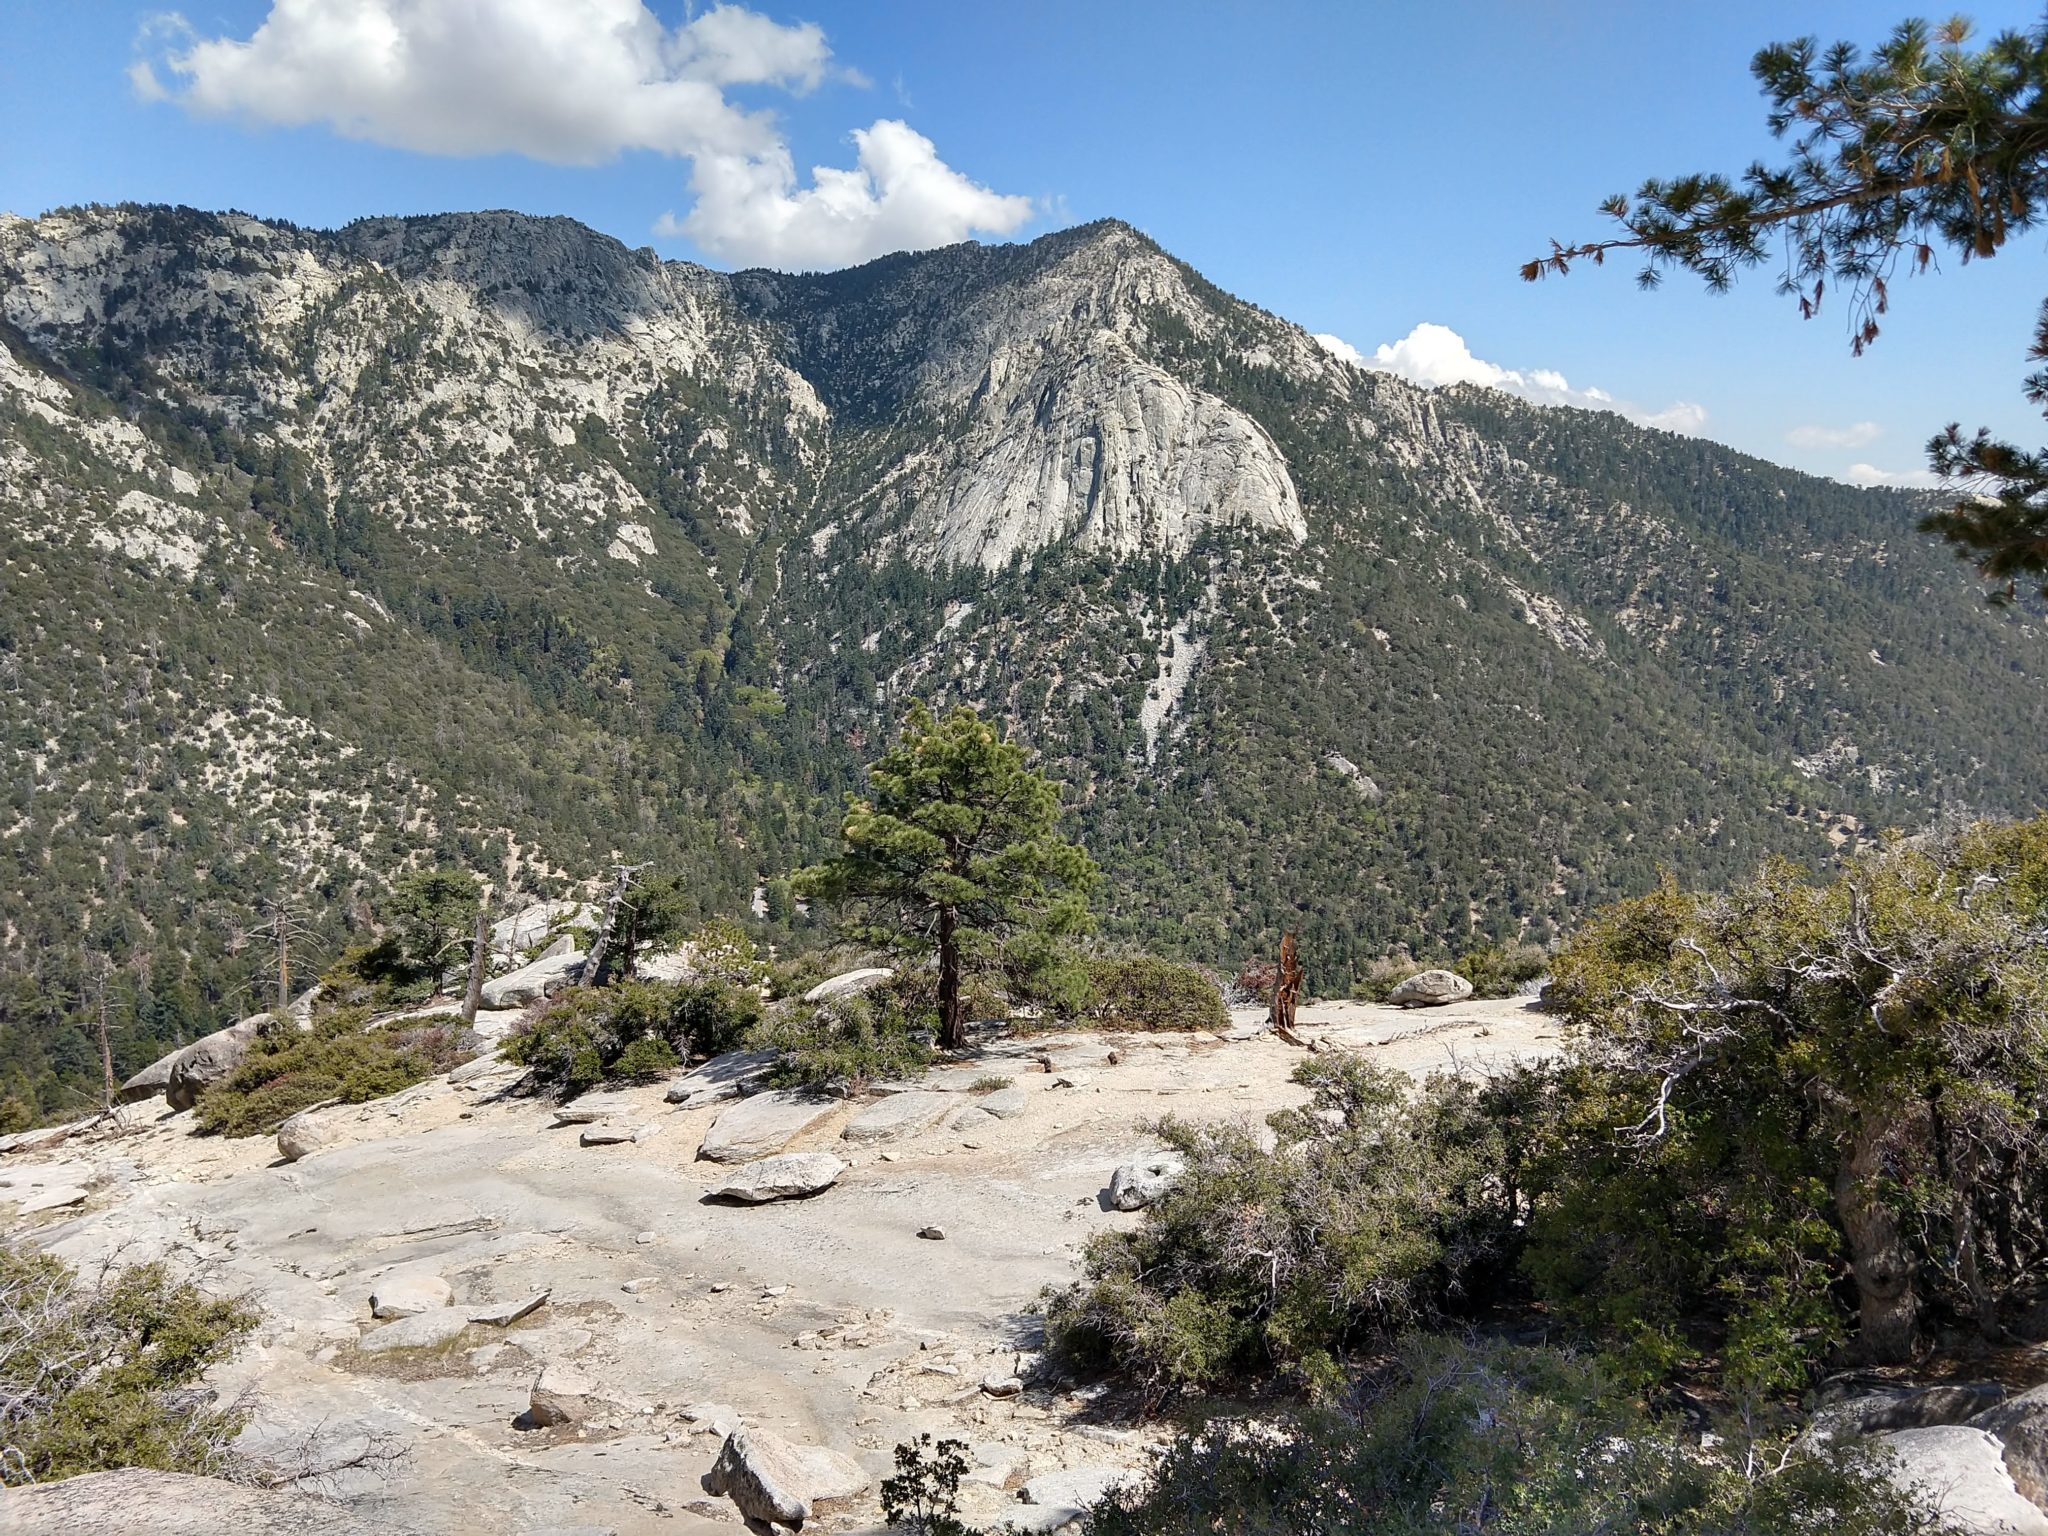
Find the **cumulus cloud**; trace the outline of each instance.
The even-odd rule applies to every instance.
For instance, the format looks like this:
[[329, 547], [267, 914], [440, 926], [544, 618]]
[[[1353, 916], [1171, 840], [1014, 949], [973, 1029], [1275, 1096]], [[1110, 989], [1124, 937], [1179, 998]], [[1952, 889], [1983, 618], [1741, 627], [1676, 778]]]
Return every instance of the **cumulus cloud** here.
[[556, 164], [591, 165], [637, 149], [688, 160], [696, 203], [684, 217], [664, 216], [657, 232], [686, 234], [710, 254], [740, 263], [814, 267], [845, 265], [891, 251], [1016, 231], [1033, 215], [1030, 199], [993, 193], [947, 166], [928, 138], [889, 118], [853, 132], [854, 168], [817, 167], [804, 186], [774, 115], [734, 104], [728, 87], [774, 87], [800, 96], [832, 78], [866, 83], [835, 63], [824, 32], [814, 24], [783, 24], [737, 5], [721, 5], [669, 29], [639, 0], [273, 0], [268, 15], [247, 39], [201, 36], [179, 16], [158, 18], [144, 28], [129, 79], [143, 100], [171, 100], [193, 114], [271, 126], [323, 126], [348, 138], [443, 156], [512, 152]]
[[1937, 488], [1944, 482], [1930, 470], [1892, 471], [1866, 463], [1859, 462], [1849, 466], [1839, 477], [1851, 484], [1866, 487], [1887, 487], [1917, 489]]
[[1510, 392], [1540, 404], [1615, 411], [1643, 425], [1689, 434], [1701, 432], [1709, 418], [1704, 407], [1692, 402], [1677, 402], [1656, 412], [1634, 406], [1597, 387], [1575, 389], [1561, 373], [1551, 369], [1513, 370], [1477, 357], [1460, 334], [1441, 324], [1423, 322], [1398, 342], [1378, 346], [1370, 356], [1335, 335], [1319, 334], [1314, 338], [1331, 354], [1360, 367], [1391, 372], [1429, 388], [1467, 382]]
[[1850, 449], [1866, 446], [1883, 436], [1881, 427], [1876, 422], [1860, 421], [1845, 427], [1834, 428], [1817, 425], [1802, 425], [1789, 430], [1785, 435], [1786, 442], [1794, 447], [1807, 450]]

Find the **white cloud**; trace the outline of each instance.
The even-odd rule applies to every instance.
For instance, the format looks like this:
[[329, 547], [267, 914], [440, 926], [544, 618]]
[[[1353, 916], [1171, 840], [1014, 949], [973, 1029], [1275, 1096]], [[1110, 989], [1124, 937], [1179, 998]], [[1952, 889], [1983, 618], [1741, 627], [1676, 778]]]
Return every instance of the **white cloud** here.
[[1427, 387], [1471, 383], [1510, 392], [1540, 404], [1615, 411], [1643, 425], [1693, 435], [1703, 431], [1709, 413], [1698, 403], [1679, 401], [1655, 413], [1629, 404], [1596, 387], [1575, 390], [1561, 373], [1551, 369], [1512, 370], [1475, 356], [1462, 336], [1447, 326], [1424, 321], [1398, 342], [1377, 347], [1371, 357], [1334, 335], [1320, 334], [1314, 338], [1329, 352], [1358, 367], [1388, 371]]
[[1936, 488], [1944, 483], [1930, 470], [1893, 471], [1862, 462], [1850, 465], [1839, 477], [1852, 485], [1867, 487], [1888, 487], [1921, 489]]
[[803, 95], [830, 78], [866, 83], [835, 63], [823, 31], [813, 24], [786, 25], [736, 5], [721, 5], [669, 29], [639, 0], [273, 0], [268, 15], [247, 39], [201, 37], [181, 17], [163, 17], [145, 25], [129, 81], [144, 100], [171, 99], [193, 114], [289, 128], [321, 124], [344, 137], [443, 156], [513, 152], [552, 163], [589, 166], [637, 149], [690, 160], [695, 206], [683, 219], [665, 215], [657, 231], [686, 234], [709, 253], [737, 262], [784, 266], [841, 266], [891, 251], [1016, 231], [1032, 216], [1031, 200], [989, 192], [944, 164], [930, 140], [892, 119], [853, 133], [855, 168], [816, 167], [809, 186], [800, 185], [789, 148], [772, 114], [740, 108], [725, 96], [728, 86], [768, 86]]
[[800, 186], [787, 148], [757, 156], [698, 156], [690, 182], [697, 201], [687, 216], [662, 215], [655, 232], [684, 234], [710, 253], [742, 262], [761, 260], [760, 252], [774, 252], [774, 264], [802, 269], [840, 266], [886, 252], [957, 242], [980, 230], [1008, 233], [1023, 225], [1034, 212], [1030, 198], [1000, 195], [967, 179], [941, 161], [932, 142], [900, 120], [884, 119], [851, 134], [857, 155], [853, 170], [813, 166], [810, 187]]
[[1785, 439], [1791, 446], [1805, 450], [1850, 449], [1867, 446], [1882, 436], [1882, 429], [1876, 422], [1862, 421], [1839, 429], [1816, 425], [1801, 425], [1786, 432]]

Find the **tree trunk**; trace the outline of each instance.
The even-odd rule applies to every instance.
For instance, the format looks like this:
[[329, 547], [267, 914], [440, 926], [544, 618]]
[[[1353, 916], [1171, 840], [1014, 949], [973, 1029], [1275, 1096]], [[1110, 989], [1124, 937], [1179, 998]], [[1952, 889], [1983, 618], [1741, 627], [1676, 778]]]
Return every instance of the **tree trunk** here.
[[1917, 1338], [1917, 1307], [1911, 1254], [1895, 1213], [1883, 1202], [1879, 1185], [1883, 1164], [1884, 1121], [1874, 1110], [1858, 1120], [1835, 1180], [1836, 1205], [1848, 1245], [1859, 1298], [1860, 1327], [1854, 1346], [1863, 1358], [1875, 1364], [1897, 1364], [1909, 1361]]
[[488, 887], [485, 895], [479, 902], [473, 938], [470, 967], [461, 1016], [464, 1026], [473, 1026], [480, 1004], [489, 942]]
[[946, 906], [939, 911], [939, 965], [938, 992], [941, 1017], [940, 1044], [943, 1049], [956, 1050], [967, 1046], [967, 1036], [961, 988], [961, 970], [957, 931], [957, 917], [953, 908]]

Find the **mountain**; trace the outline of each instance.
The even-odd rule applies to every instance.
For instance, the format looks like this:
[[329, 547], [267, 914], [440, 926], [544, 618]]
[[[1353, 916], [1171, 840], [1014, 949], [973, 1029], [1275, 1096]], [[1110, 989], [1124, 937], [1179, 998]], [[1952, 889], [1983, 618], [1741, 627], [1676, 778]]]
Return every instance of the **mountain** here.
[[261, 968], [261, 931], [282, 903], [332, 952], [368, 921], [366, 898], [410, 859], [460, 860], [512, 890], [551, 893], [625, 856], [688, 873], [705, 912], [729, 911], [824, 847], [838, 804], [911, 696], [971, 700], [1000, 715], [1068, 781], [1076, 830], [1107, 869], [1106, 932], [1232, 964], [1299, 930], [1316, 987], [1336, 992], [1393, 945], [1449, 952], [1554, 926], [1659, 874], [1719, 880], [1774, 852], [1815, 863], [1879, 829], [1957, 812], [2025, 812], [2048, 800], [2039, 618], [1987, 609], [1964, 570], [1912, 532], [1913, 498], [1814, 480], [1706, 442], [1467, 387], [1429, 391], [1333, 359], [1299, 328], [1222, 293], [1126, 224], [1100, 222], [1009, 247], [956, 246], [818, 276], [713, 272], [629, 249], [570, 221], [497, 213], [368, 220], [326, 233], [231, 213], [123, 206], [0, 219], [0, 689], [0, 1088], [47, 1109], [98, 1070], [86, 1023], [109, 987], [121, 1066], [219, 1022]]

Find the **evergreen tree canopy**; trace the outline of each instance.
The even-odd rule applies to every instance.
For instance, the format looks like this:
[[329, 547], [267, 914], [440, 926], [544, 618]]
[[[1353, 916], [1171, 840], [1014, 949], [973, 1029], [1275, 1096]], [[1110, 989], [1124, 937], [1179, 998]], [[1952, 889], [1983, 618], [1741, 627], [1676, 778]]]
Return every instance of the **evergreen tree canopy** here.
[[[1898, 268], [1924, 272], [1944, 249], [1964, 261], [1995, 256], [2013, 236], [2036, 227], [2048, 202], [2048, 29], [2002, 32], [1981, 48], [1970, 47], [1971, 23], [1960, 17], [1936, 27], [1909, 19], [1867, 57], [1846, 41], [1822, 50], [1814, 37], [1768, 46], [1756, 54], [1751, 67], [1770, 103], [1769, 126], [1778, 136], [1795, 135], [1788, 164], [1753, 164], [1738, 181], [1714, 172], [1645, 181], [1633, 199], [1616, 194], [1601, 207], [1627, 234], [1553, 249], [1521, 269], [1529, 281], [1623, 250], [1643, 253], [1638, 283], [1654, 288], [1667, 267], [1698, 273], [1713, 291], [1727, 290], [1740, 270], [1783, 253], [1779, 290], [1796, 297], [1803, 318], [1818, 313], [1830, 283], [1847, 287], [1852, 347], [1858, 354], [1878, 337]], [[1952, 424], [1929, 443], [1931, 466], [1961, 493], [1956, 506], [1923, 521], [2013, 595], [2019, 578], [2048, 578], [2048, 452], [2030, 452]], [[2048, 303], [2044, 306], [2028, 356], [2048, 362]], [[2048, 408], [2048, 369], [2025, 381], [2027, 399]]]
[[481, 897], [481, 882], [467, 871], [437, 868], [417, 871], [395, 881], [384, 908], [386, 916], [396, 924], [405, 957], [414, 967], [437, 980], [459, 945], [467, 938]]
[[1098, 874], [1082, 848], [1059, 837], [1060, 789], [1048, 776], [1029, 767], [1024, 749], [964, 705], [938, 719], [919, 701], [907, 713], [898, 742], [868, 770], [871, 798], [848, 797], [839, 858], [803, 873], [806, 893], [843, 906], [855, 935], [914, 959], [937, 958], [942, 1043], [952, 1049], [966, 1043], [962, 983], [964, 964], [1004, 959], [1006, 944], [1020, 940], [1030, 949], [1086, 929], [1087, 895]]

